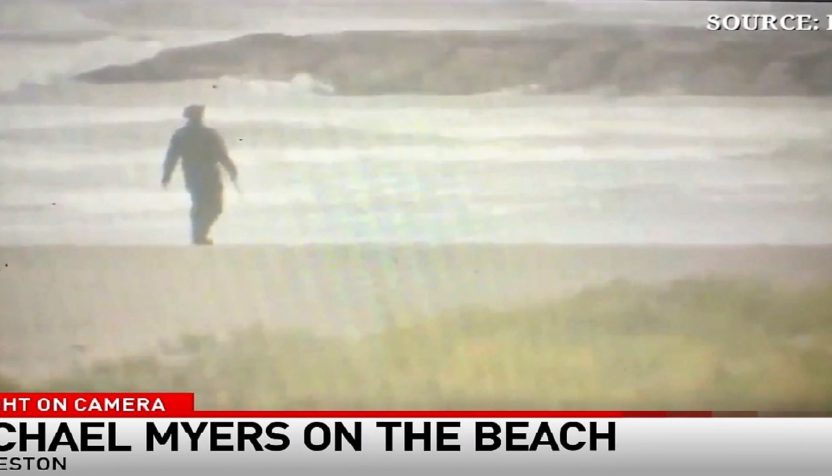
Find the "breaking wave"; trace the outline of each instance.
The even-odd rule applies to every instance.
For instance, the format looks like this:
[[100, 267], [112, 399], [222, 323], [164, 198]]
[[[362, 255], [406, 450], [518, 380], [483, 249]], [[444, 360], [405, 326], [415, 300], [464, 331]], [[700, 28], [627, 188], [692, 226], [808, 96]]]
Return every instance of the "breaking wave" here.
[[148, 104], [161, 105], [169, 104], [178, 107], [185, 103], [200, 103], [230, 106], [262, 106], [266, 104], [277, 103], [288, 97], [327, 96], [335, 93], [333, 86], [306, 73], [299, 73], [285, 81], [270, 80], [225, 76], [212, 80], [206, 79], [154, 84], [152, 88], [145, 84], [105, 85], [95, 85], [69, 80], [60, 80], [48, 82], [25, 82], [0, 95], [0, 101], [7, 103], [114, 105], [144, 106]]

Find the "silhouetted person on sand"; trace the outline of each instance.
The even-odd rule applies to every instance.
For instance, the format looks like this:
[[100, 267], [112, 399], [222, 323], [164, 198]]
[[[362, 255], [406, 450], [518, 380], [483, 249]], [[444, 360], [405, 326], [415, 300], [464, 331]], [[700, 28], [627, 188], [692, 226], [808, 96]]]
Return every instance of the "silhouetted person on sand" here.
[[188, 121], [186, 125], [176, 131], [171, 139], [164, 164], [162, 183], [163, 187], [167, 187], [178, 162], [181, 157], [186, 187], [192, 198], [191, 218], [192, 228], [192, 243], [200, 245], [209, 245], [213, 243], [209, 236], [210, 229], [223, 210], [223, 183], [219, 166], [222, 165], [236, 184], [237, 168], [229, 156], [224, 141], [216, 130], [205, 126], [203, 121], [205, 106], [193, 105], [185, 108], [183, 115]]

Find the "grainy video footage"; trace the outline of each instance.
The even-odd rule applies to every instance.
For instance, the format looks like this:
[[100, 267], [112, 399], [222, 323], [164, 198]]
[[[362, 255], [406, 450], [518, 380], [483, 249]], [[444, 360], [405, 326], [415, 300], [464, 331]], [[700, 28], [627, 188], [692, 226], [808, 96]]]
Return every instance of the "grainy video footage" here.
[[3, 0], [0, 9], [0, 391], [194, 391], [201, 409], [549, 409], [831, 411], [832, 396], [832, 33], [827, 27], [832, 8], [825, 3], [473, 0], [216, 0]]

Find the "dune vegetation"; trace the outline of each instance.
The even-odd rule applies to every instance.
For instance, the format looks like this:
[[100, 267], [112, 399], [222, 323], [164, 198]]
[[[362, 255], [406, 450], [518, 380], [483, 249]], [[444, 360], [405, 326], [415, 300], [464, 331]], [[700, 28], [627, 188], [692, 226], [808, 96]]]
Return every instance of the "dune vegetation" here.
[[9, 378], [1, 374], [0, 375], [0, 392], [14, 392], [19, 390], [18, 386]]
[[39, 385], [40, 389], [91, 391], [194, 391], [200, 408], [293, 409], [339, 408], [410, 409], [420, 408], [449, 409], [468, 408], [798, 410], [832, 410], [832, 286], [792, 290], [756, 282], [711, 279], [674, 282], [659, 286], [617, 282], [589, 289], [546, 306], [509, 313], [469, 310], [427, 321], [411, 321], [402, 316], [380, 333], [355, 337], [333, 337], [255, 327], [226, 336], [184, 336], [173, 354], [140, 356], [96, 364], [64, 378]]

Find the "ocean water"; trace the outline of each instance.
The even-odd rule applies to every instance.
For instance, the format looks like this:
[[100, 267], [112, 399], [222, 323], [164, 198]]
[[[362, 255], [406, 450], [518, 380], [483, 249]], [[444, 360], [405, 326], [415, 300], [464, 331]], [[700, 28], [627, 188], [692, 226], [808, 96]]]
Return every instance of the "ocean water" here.
[[[2, 245], [57, 244], [187, 244], [189, 202], [179, 175], [168, 192], [159, 186], [163, 153], [184, 105], [196, 102], [208, 104], [208, 122], [222, 132], [241, 171], [241, 192], [227, 187], [227, 207], [213, 234], [218, 243], [449, 243], [453, 242], [528, 243], [800, 244], [832, 242], [832, 166], [829, 146], [832, 101], [824, 98], [751, 98], [660, 96], [617, 98], [602, 92], [567, 96], [533, 94], [534, 84], [468, 96], [391, 95], [372, 97], [344, 97], [325, 82], [303, 73], [283, 82], [229, 76], [215, 80], [109, 85], [80, 84], [72, 76], [103, 65], [130, 63], [175, 46], [223, 40], [263, 28], [295, 34], [344, 29], [339, 12], [310, 8], [292, 17], [247, 10], [238, 18], [218, 14], [200, 23], [152, 24], [171, 15], [125, 17], [114, 15], [105, 2], [77, 2], [63, 29], [21, 2], [10, 2], [2, 13], [9, 19], [12, 3], [27, 20], [24, 31], [5, 29], [0, 40], [0, 57], [7, 66], [0, 75], [0, 239]], [[492, 29], [523, 28], [557, 21], [527, 7], [507, 16], [444, 15], [438, 24], [425, 8], [398, 16], [364, 14], [352, 24], [361, 29]]]
[[[832, 239], [832, 174], [826, 141], [831, 112], [819, 101], [722, 99], [703, 104], [699, 98], [613, 100], [590, 97], [532, 97], [504, 94], [451, 98], [419, 97], [340, 98], [287, 93], [272, 105], [231, 107], [224, 101], [209, 109], [208, 121], [222, 132], [241, 171], [241, 192], [227, 186], [227, 209], [214, 234], [220, 243], [397, 242], [689, 243], [825, 243]], [[170, 133], [178, 126], [178, 106], [96, 106], [44, 105], [3, 105], [0, 138], [0, 244], [171, 244], [187, 242], [188, 199], [178, 177], [169, 191], [160, 189], [161, 162]]]

